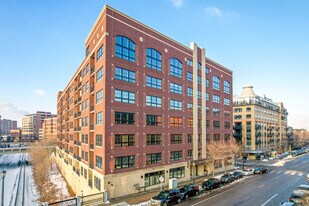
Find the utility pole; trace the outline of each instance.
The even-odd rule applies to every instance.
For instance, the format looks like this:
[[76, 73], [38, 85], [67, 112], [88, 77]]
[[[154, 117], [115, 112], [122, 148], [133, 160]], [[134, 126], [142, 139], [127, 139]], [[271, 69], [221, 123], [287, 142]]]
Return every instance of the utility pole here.
[[4, 206], [4, 180], [6, 173], [6, 172], [3, 168], [0, 172], [0, 176], [2, 180], [1, 182], [1, 186], [0, 201], [0, 205], [3, 206]]

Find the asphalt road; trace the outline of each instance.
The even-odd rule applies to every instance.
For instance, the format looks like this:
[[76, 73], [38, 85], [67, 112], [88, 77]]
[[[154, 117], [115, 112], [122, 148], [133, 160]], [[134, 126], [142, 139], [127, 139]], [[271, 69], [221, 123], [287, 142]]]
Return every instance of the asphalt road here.
[[296, 158], [296, 159], [286, 162], [284, 166], [278, 167], [267, 167], [273, 171], [266, 174], [260, 175], [254, 175], [248, 178], [240, 180], [233, 184], [220, 189], [196, 199], [189, 200], [180, 204], [183, 206], [187, 205], [194, 206], [255, 206], [278, 206], [282, 202], [288, 200], [293, 190], [299, 185], [306, 182], [305, 177], [309, 172], [309, 154], [307, 154]]

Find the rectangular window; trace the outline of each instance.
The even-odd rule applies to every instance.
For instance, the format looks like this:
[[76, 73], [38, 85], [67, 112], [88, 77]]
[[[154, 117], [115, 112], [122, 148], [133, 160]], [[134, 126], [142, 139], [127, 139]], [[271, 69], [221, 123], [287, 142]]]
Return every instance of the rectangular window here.
[[202, 91], [198, 90], [198, 97], [200, 100], [201, 96], [201, 92]]
[[182, 151], [172, 151], [170, 154], [170, 159], [171, 161], [175, 161], [182, 160]]
[[213, 134], [213, 140], [216, 141], [220, 141], [220, 134]]
[[151, 126], [161, 126], [162, 124], [162, 116], [154, 115], [146, 115], [146, 125]]
[[182, 102], [180, 101], [174, 100], [170, 100], [170, 109], [178, 110], [182, 110]]
[[193, 150], [188, 150], [187, 153], [188, 158], [193, 158]]
[[181, 144], [182, 142], [182, 134], [171, 134], [170, 137], [170, 143], [173, 144]]
[[98, 82], [102, 80], [103, 76], [103, 70], [102, 72], [103, 68], [101, 68], [97, 71], [96, 76], [96, 82]]
[[103, 123], [103, 119], [102, 112], [98, 112], [97, 114], [96, 112], [96, 125], [101, 125]]
[[96, 156], [96, 167], [100, 169], [102, 169], [102, 157], [98, 156]]
[[187, 60], [187, 64], [188, 66], [192, 66], [193, 64], [192, 60], [188, 59]]
[[130, 70], [125, 69], [117, 67], [115, 69], [115, 78], [118, 80], [120, 80], [128, 82], [135, 83], [135, 72]]
[[117, 147], [134, 146], [135, 144], [135, 135], [133, 134], [115, 134], [115, 146]]
[[94, 184], [95, 188], [99, 190], [100, 192], [101, 190], [101, 181], [98, 177], [94, 176]]
[[206, 93], [206, 100], [209, 101], [209, 93]]
[[157, 164], [161, 163], [162, 159], [162, 154], [160, 153], [155, 153], [153, 154], [147, 154], [146, 157], [146, 164], [149, 165], [153, 164]]
[[88, 152], [85, 152], [85, 161], [88, 161]]
[[96, 104], [101, 103], [103, 99], [103, 90], [101, 90], [97, 92], [96, 95]]
[[90, 49], [88, 45], [85, 51], [85, 56], [87, 57], [89, 55], [90, 51]]
[[161, 107], [162, 105], [162, 99], [159, 97], [147, 95], [146, 98], [146, 105], [148, 106], [157, 107]]
[[213, 116], [220, 116], [220, 108], [213, 108]]
[[228, 105], [229, 107], [230, 103], [230, 99], [226, 98], [224, 98], [224, 105]]
[[201, 76], [198, 75], [198, 84], [201, 84]]
[[181, 127], [183, 124], [183, 119], [179, 117], [170, 117], [169, 122], [169, 126], [176, 126]]
[[98, 49], [97, 54], [97, 61], [98, 61], [102, 58], [104, 50], [104, 45], [103, 45]]
[[149, 145], [161, 145], [162, 141], [162, 136], [159, 134], [147, 134], [147, 140], [146, 144]]
[[120, 169], [134, 167], [135, 165], [135, 157], [133, 154], [132, 156], [116, 157], [115, 160], [115, 169]]
[[213, 102], [218, 103], [220, 103], [220, 96], [216, 95], [213, 95]]
[[162, 87], [162, 81], [161, 79], [149, 76], [146, 76], [146, 86], [149, 87], [155, 88], [157, 89], [161, 89]]
[[102, 135], [98, 135], [97, 133], [96, 138], [96, 146], [102, 147]]
[[189, 87], [187, 89], [187, 96], [193, 96], [193, 89]]
[[192, 134], [188, 134], [187, 137], [187, 141], [188, 143], [192, 143], [193, 138]]
[[128, 91], [115, 89], [115, 101], [120, 102], [132, 104], [136, 103], [135, 102], [135, 94], [134, 92], [130, 92]]
[[206, 87], [209, 87], [209, 79], [206, 79]]
[[230, 122], [224, 122], [224, 128], [226, 129], [230, 129]]
[[154, 172], [145, 174], [145, 186], [150, 186], [160, 184], [160, 181], [159, 179], [162, 175], [163, 179], [165, 177], [164, 173], [164, 169], [163, 171]]
[[187, 72], [187, 80], [189, 81], [193, 81], [193, 74], [191, 72]]
[[170, 179], [173, 178], [181, 178], [185, 177], [185, 167], [180, 167], [178, 168], [174, 168], [169, 170], [169, 175]]
[[182, 94], [182, 85], [177, 84], [173, 83], [170, 83], [170, 92], [172, 92], [178, 94]]
[[220, 121], [213, 121], [213, 128], [218, 129], [220, 129]]
[[115, 124], [134, 124], [135, 122], [135, 114], [133, 113], [119, 112], [115, 112]]
[[193, 111], [193, 104], [191, 103], [187, 103], [187, 109], [191, 111], [192, 109]]
[[193, 119], [192, 118], [188, 118], [187, 121], [187, 126], [189, 127], [193, 127]]

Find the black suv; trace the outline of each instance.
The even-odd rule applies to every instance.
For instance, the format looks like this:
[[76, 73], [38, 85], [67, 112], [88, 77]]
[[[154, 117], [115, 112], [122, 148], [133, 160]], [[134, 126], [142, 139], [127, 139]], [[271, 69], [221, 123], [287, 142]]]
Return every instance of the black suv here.
[[199, 186], [195, 184], [192, 184], [188, 185], [183, 185], [183, 186], [179, 188], [179, 190], [183, 198], [184, 199], [188, 199], [190, 197], [199, 195]]
[[229, 183], [233, 181], [234, 181], [234, 176], [231, 174], [224, 174], [221, 178], [221, 183]]
[[220, 183], [221, 184], [219, 180], [220, 179], [215, 178], [211, 178], [202, 183], [202, 188], [206, 190], [210, 190], [220, 187]]
[[158, 195], [154, 196], [151, 200], [151, 203], [155, 204], [153, 205], [167, 206], [176, 203], [181, 203], [182, 197], [182, 196], [179, 191], [179, 190], [174, 189], [172, 190], [165, 190], [161, 191]]

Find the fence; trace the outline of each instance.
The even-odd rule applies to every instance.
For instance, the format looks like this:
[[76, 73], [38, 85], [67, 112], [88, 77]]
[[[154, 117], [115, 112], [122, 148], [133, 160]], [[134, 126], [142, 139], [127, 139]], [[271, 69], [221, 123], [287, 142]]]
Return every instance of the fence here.
[[[103, 193], [99, 193], [85, 196], [78, 196], [75, 198], [64, 200], [52, 203], [44, 203], [41, 205], [46, 206], [99, 206], [103, 205], [108, 202], [107, 200], [107, 196], [106, 192], [101, 192]], [[104, 197], [105, 194], [105, 199]]]

